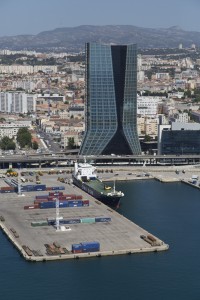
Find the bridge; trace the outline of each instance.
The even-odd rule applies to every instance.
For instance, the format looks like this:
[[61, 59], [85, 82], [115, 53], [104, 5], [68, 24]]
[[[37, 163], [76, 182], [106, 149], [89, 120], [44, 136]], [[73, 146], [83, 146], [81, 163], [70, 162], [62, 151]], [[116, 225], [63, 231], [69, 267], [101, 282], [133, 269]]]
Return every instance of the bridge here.
[[92, 162], [96, 165], [134, 165], [184, 165], [191, 165], [200, 164], [200, 155], [182, 155], [178, 156], [174, 155], [159, 155], [155, 156], [151, 155], [124, 155], [120, 156], [114, 155], [99, 155], [81, 156], [76, 153], [59, 152], [51, 154], [47, 153], [40, 154], [22, 155], [12, 155], [0, 156], [0, 167], [4, 169], [9, 168], [17, 168], [20, 164], [22, 168], [30, 168], [37, 167], [41, 168], [57, 166], [72, 166], [74, 161], [79, 160], [84, 160], [85, 157], [88, 162]]

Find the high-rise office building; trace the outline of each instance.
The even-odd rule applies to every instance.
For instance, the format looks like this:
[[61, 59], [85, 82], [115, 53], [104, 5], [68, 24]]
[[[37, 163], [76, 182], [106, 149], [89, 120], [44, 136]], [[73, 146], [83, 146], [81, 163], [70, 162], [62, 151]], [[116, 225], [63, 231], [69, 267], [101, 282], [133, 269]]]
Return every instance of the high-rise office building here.
[[137, 133], [137, 50], [136, 45], [105, 45], [93, 43], [87, 43], [86, 46], [86, 132], [80, 150], [80, 154], [84, 155], [115, 154], [121, 155], [122, 154], [141, 154], [140, 145]]

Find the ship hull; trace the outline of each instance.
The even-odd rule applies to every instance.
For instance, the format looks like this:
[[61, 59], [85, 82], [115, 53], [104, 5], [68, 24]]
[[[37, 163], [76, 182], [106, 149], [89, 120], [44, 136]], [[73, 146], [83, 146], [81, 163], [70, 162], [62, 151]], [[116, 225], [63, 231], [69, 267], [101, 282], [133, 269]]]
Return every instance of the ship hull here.
[[73, 181], [74, 185], [75, 185], [92, 196], [106, 205], [110, 206], [111, 207], [115, 208], [119, 207], [120, 203], [120, 201], [121, 197], [117, 196], [111, 196], [105, 195], [99, 192], [90, 186], [86, 183], [79, 180], [75, 177], [73, 175]]

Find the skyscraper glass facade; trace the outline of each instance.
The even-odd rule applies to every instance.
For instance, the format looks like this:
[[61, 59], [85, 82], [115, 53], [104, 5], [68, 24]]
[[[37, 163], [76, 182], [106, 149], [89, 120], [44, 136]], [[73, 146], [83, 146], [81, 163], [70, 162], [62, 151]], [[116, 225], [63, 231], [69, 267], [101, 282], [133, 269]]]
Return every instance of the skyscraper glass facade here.
[[136, 45], [120, 46], [101, 45], [94, 43], [88, 43], [86, 46], [86, 130], [83, 142], [80, 150], [80, 154], [87, 155], [109, 154], [113, 153], [118, 154], [140, 154], [140, 146], [137, 134], [137, 52]]
[[161, 143], [161, 154], [174, 154], [189, 155], [200, 154], [200, 130], [163, 130], [162, 134]]

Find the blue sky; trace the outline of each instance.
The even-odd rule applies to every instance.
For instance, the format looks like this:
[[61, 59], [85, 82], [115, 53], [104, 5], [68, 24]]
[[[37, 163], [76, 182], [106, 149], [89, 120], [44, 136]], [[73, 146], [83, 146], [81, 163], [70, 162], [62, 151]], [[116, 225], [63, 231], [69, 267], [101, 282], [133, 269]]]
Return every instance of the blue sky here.
[[31, 0], [0, 0], [0, 36], [16, 35], [21, 34], [36, 34], [42, 31], [54, 29], [60, 27], [72, 27], [82, 25], [132, 25], [151, 28], [165, 28], [176, 25], [186, 30], [200, 31], [200, 20], [199, 16], [200, 8], [200, 0], [112, 0]]

